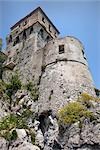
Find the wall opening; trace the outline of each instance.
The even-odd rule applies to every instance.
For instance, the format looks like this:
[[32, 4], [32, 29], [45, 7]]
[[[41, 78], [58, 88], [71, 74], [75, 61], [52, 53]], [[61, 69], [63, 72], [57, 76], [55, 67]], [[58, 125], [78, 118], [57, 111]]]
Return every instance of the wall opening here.
[[39, 34], [43, 39], [43, 29], [40, 29]]
[[26, 31], [24, 29], [23, 34], [23, 39], [26, 39]]
[[27, 23], [27, 19], [24, 23], [23, 21], [23, 25], [24, 27]]
[[19, 37], [18, 35], [16, 38], [16, 44], [20, 42]]
[[13, 43], [13, 46], [17, 45], [16, 44], [15, 40]]
[[45, 23], [45, 19], [46, 18], [42, 17], [42, 22]]
[[94, 91], [95, 89], [95, 93], [97, 97], [100, 97], [100, 90], [95, 88]]
[[12, 42], [12, 35], [10, 35], [9, 39], [9, 43]]
[[33, 30], [33, 25], [30, 29], [30, 34], [32, 34]]
[[49, 30], [51, 33], [51, 26], [49, 24]]
[[47, 42], [49, 42], [50, 38], [50, 36], [47, 36], [46, 39]]
[[59, 45], [59, 54], [65, 53], [64, 52], [64, 45]]

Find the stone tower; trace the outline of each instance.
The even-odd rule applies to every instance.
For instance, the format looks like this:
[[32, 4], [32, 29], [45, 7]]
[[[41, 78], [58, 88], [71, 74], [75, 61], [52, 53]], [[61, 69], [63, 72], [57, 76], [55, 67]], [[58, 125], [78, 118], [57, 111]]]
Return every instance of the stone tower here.
[[8, 59], [5, 65], [6, 70], [4, 76], [8, 78], [10, 75], [8, 74], [12, 73], [12, 71], [18, 70], [20, 75], [21, 80], [25, 83], [28, 80], [33, 80], [33, 78], [35, 82], [38, 82], [39, 77], [41, 74], [41, 69], [43, 57], [43, 51], [42, 49], [49, 41], [58, 37], [59, 32], [53, 24], [39, 6], [38, 8], [19, 21], [14, 25], [11, 28], [11, 33], [8, 35], [7, 40], [7, 47]]
[[40, 91], [38, 102], [40, 112], [43, 112], [45, 110], [51, 110], [51, 109], [55, 112], [61, 107], [65, 105], [66, 103], [79, 96], [83, 92], [87, 92], [94, 95], [94, 87], [90, 71], [89, 70], [86, 58], [84, 54], [84, 48], [81, 42], [75, 37], [69, 36], [62, 38], [58, 38], [59, 32], [43, 11], [39, 6], [38, 8], [22, 19], [13, 26], [11, 28], [11, 32], [7, 39], [7, 48], [8, 58], [5, 64], [4, 79], [7, 80], [10, 75], [14, 71], [18, 70], [21, 79], [24, 84], [29, 80], [38, 84], [39, 88], [39, 93]]

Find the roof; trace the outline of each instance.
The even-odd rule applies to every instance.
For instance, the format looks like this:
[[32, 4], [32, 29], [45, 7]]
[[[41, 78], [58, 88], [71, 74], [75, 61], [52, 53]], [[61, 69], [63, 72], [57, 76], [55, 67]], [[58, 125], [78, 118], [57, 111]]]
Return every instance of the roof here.
[[20, 20], [15, 24], [11, 27], [11, 30], [13, 30], [16, 26], [22, 22], [27, 18], [31, 16], [31, 15], [37, 11], [41, 11], [42, 14], [43, 12], [43, 14], [51, 24], [55, 29], [58, 33], [59, 35], [60, 32], [59, 31], [54, 25], [48, 17], [40, 7], [38, 7], [26, 16]]

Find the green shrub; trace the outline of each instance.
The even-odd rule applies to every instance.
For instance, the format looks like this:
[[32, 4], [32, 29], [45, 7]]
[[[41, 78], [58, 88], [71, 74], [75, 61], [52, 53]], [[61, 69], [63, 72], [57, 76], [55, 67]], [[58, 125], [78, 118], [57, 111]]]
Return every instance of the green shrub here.
[[92, 96], [87, 93], [82, 93], [80, 96], [78, 101], [80, 102], [88, 108], [93, 107], [93, 102], [92, 104], [93, 100], [95, 102], [99, 101], [99, 98], [94, 97]]
[[79, 119], [83, 117], [88, 118], [92, 118], [93, 117], [93, 113], [90, 111], [86, 109], [87, 108], [80, 103], [78, 102], [72, 102], [70, 103], [62, 108], [63, 109], [60, 109], [58, 113], [59, 121], [59, 122], [63, 122], [65, 124], [70, 124], [74, 123], [81, 120]]
[[0, 136], [5, 138], [5, 139], [9, 141], [16, 140], [17, 138], [17, 134], [15, 129], [17, 128], [20, 129], [25, 128], [23, 129], [28, 129], [30, 130], [31, 140], [34, 145], [35, 141], [35, 133], [29, 129], [29, 127], [27, 125], [27, 120], [31, 117], [32, 119], [33, 115], [31, 111], [27, 109], [28, 110], [24, 110], [21, 116], [16, 115], [12, 114], [9, 115], [3, 118], [2, 119], [0, 122]]
[[0, 136], [1, 136], [10, 141], [10, 140], [14, 140], [18, 137], [17, 136], [16, 134], [18, 133], [14, 133], [17, 131], [12, 130], [14, 131], [10, 131], [13, 129], [18, 128], [20, 129], [23, 128], [28, 129], [27, 123], [26, 122], [29, 117], [27, 113], [27, 115], [25, 114], [23, 115], [22, 113], [22, 116], [14, 115], [15, 114], [11, 114], [3, 118], [2, 119], [0, 122]]
[[20, 115], [22, 116], [11, 114], [3, 118], [2, 119], [0, 122], [0, 131], [3, 130], [7, 130], [5, 129], [10, 130], [14, 128], [28, 128], [27, 125], [27, 123], [26, 123], [29, 118], [32, 117], [30, 118], [34, 117], [32, 112], [30, 110], [26, 109], [27, 110], [24, 110], [22, 114]]
[[32, 144], [34, 145], [35, 143], [35, 133], [32, 131], [30, 131], [31, 139]]
[[0, 131], [3, 130], [7, 130], [5, 129], [10, 130], [16, 127], [17, 121], [17, 120], [16, 116], [11, 114], [12, 115], [9, 115], [3, 118], [0, 122]]
[[5, 88], [5, 84], [0, 78], [0, 97], [2, 97], [5, 91], [6, 87]]
[[7, 131], [2, 135], [5, 139], [9, 141], [9, 142], [13, 140], [16, 140], [18, 136], [17, 137], [17, 133], [16, 130], [12, 130], [14, 131], [9, 131], [11, 132]]
[[32, 91], [34, 86], [33, 87], [33, 83], [29, 81], [26, 85], [26, 89], [29, 91]]
[[39, 96], [39, 92], [38, 87], [31, 82], [28, 82], [25, 87], [26, 87], [27, 90], [30, 91], [32, 97], [34, 101], [37, 101]]
[[12, 94], [18, 90], [19, 89], [21, 89], [21, 82], [18, 76], [18, 74], [16, 74], [12, 76], [9, 83], [7, 84], [6, 85], [6, 91], [8, 92], [6, 92], [9, 97], [11, 98]]
[[27, 124], [28, 119], [31, 118], [33, 122], [34, 120], [34, 115], [32, 111], [28, 109], [27, 109], [25, 110], [24, 110], [21, 116], [22, 119], [23, 117], [23, 121], [27, 123], [25, 124]]
[[87, 93], [82, 93], [81, 95], [81, 99], [85, 101], [94, 100], [94, 97], [90, 95]]

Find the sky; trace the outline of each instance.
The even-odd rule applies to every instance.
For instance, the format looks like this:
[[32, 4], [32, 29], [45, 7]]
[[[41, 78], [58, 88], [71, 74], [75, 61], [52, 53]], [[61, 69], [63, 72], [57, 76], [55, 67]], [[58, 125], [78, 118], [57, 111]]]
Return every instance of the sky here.
[[18, 21], [32, 11], [39, 6], [40, 6], [50, 19], [60, 32], [60, 37], [69, 36], [74, 36], [80, 40], [83, 44], [85, 48], [85, 53], [87, 57], [88, 62], [90, 71], [92, 75], [96, 88], [100, 89], [100, 0], [0, 0], [0, 37], [3, 38], [3, 48], [7, 47], [6, 46], [5, 41], [6, 37], [10, 32], [10, 27], [12, 26]]

